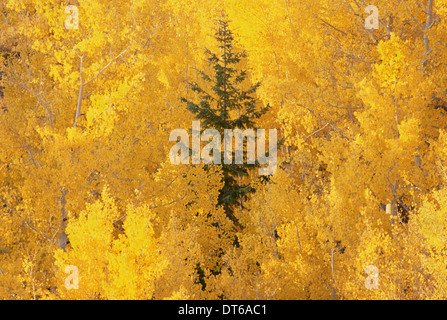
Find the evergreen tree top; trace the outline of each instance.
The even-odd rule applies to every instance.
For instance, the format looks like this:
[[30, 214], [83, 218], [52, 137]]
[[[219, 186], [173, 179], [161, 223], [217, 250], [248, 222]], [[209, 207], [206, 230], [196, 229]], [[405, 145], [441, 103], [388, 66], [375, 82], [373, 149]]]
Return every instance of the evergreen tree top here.
[[[262, 107], [255, 96], [257, 90], [260, 86], [260, 82], [253, 84], [249, 83], [248, 74], [240, 65], [243, 59], [247, 58], [246, 52], [235, 47], [233, 34], [229, 27], [228, 18], [218, 19], [214, 37], [217, 41], [218, 53], [205, 48], [205, 53], [212, 74], [197, 70], [203, 81], [202, 86], [195, 82], [188, 82], [193, 92], [197, 93], [201, 101], [197, 102], [181, 98], [187, 105], [188, 110], [194, 114], [196, 119], [200, 120], [202, 129], [213, 128], [223, 134], [225, 129], [243, 129], [254, 128], [258, 119], [269, 110], [269, 105]], [[235, 207], [243, 208], [243, 202], [247, 199], [247, 195], [255, 191], [249, 180], [241, 181], [249, 176], [249, 170], [257, 169], [259, 164], [222, 164], [224, 185], [219, 195], [218, 205], [223, 205], [228, 217], [240, 226], [238, 219], [233, 215]]]
[[[258, 101], [255, 97], [256, 90], [261, 86], [259, 82], [252, 85], [249, 85], [247, 89], [243, 89], [248, 77], [247, 71], [240, 68], [239, 63], [247, 56], [245, 51], [235, 49], [233, 34], [229, 27], [229, 22], [227, 18], [217, 20], [217, 28], [214, 37], [217, 40], [219, 52], [215, 53], [208, 49], [204, 49], [207, 60], [213, 71], [212, 76], [198, 69], [198, 71], [203, 81], [211, 87], [212, 92], [207, 91], [204, 87], [195, 82], [187, 82], [191, 89], [199, 95], [201, 101], [197, 103], [183, 98], [180, 99], [187, 104], [187, 108], [201, 121], [204, 128], [213, 128], [222, 132], [225, 129], [239, 129], [254, 128], [255, 121], [268, 111], [269, 106], [263, 107], [258, 106]], [[239, 115], [235, 118], [231, 118], [229, 112], [233, 110], [237, 110]]]

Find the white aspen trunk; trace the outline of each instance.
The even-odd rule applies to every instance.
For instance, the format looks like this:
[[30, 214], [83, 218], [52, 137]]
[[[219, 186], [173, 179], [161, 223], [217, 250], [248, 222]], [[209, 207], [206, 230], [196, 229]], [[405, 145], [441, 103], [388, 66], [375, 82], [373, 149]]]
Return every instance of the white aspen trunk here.
[[72, 127], [76, 128], [77, 124], [77, 120], [80, 115], [81, 110], [81, 106], [83, 93], [84, 83], [82, 67], [83, 69], [83, 56], [81, 56], [80, 59], [80, 85], [78, 97], [76, 112], [74, 122], [74, 126]]

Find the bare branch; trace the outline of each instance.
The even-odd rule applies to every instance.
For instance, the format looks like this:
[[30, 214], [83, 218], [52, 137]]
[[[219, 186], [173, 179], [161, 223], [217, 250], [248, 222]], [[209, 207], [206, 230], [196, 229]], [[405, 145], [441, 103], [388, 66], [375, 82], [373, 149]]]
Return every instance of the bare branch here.
[[74, 126], [72, 127], [76, 128], [77, 122], [78, 117], [79, 117], [81, 110], [82, 98], [84, 86], [83, 72], [82, 67], [83, 69], [83, 61], [84, 55], [80, 56], [80, 85], [79, 90], [78, 99], [75, 117], [74, 122]]
[[321, 18], [318, 18], [327, 25], [331, 27], [337, 31], [341, 33], [346, 36], [347, 34], [347, 33], [339, 29], [327, 22]]
[[41, 97], [41, 93], [37, 93], [33, 90], [21, 80], [21, 82], [20, 83], [16, 81], [11, 79], [9, 81], [22, 88], [26, 90], [35, 96], [40, 104], [45, 108], [50, 124], [50, 127], [53, 127], [53, 116], [48, 105], [47, 104]]
[[310, 134], [303, 139], [304, 141], [306, 140], [315, 134], [325, 129], [330, 123], [329, 122], [321, 128]]
[[86, 82], [84, 82], [83, 71], [83, 60], [84, 56], [80, 56], [80, 86], [79, 90], [78, 99], [74, 124], [74, 128], [76, 128], [77, 124], [77, 120], [80, 115], [84, 89], [84, 87], [98, 78], [111, 64], [125, 53], [129, 49], [126, 49], [123, 51], [114, 58], [105, 66], [99, 71], [97, 75]]
[[83, 84], [86, 85], [98, 78], [111, 64], [125, 53], [129, 49], [126, 49], [123, 51], [110, 61], [107, 65], [102, 68], [96, 76], [87, 81], [87, 82]]

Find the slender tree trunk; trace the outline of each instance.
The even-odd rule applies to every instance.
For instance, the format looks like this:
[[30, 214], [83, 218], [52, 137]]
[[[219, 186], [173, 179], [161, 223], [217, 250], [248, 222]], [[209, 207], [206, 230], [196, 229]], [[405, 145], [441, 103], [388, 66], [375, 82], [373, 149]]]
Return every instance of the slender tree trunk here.
[[61, 227], [62, 231], [59, 236], [59, 241], [58, 245], [65, 251], [65, 250], [67, 243], [66, 225], [67, 217], [67, 213], [65, 207], [66, 203], [66, 199], [65, 197], [68, 192], [64, 188], [62, 191], [62, 195], [59, 199], [59, 202], [61, 206]]
[[431, 27], [433, 23], [433, 8], [434, 0], [428, 0], [427, 7], [427, 16], [423, 40], [424, 38], [424, 43], [426, 51], [425, 54], [428, 55], [430, 50], [429, 43], [429, 39], [427, 33], [427, 32]]
[[84, 86], [83, 71], [83, 56], [81, 56], [80, 59], [80, 86], [79, 90], [78, 97], [76, 112], [74, 122], [74, 126], [72, 127], [76, 128], [77, 124], [77, 120], [80, 115], [81, 109], [82, 99]]
[[331, 269], [332, 287], [332, 300], [336, 300], [335, 286], [334, 271], [334, 249], [331, 249]]

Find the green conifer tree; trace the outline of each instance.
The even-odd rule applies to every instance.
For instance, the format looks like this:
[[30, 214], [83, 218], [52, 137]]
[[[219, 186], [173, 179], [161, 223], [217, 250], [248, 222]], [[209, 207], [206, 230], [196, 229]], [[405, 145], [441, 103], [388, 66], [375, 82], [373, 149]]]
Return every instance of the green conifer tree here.
[[[197, 70], [205, 84], [212, 89], [209, 91], [195, 82], [188, 82], [189, 87], [201, 98], [198, 103], [182, 98], [180, 99], [187, 104], [188, 110], [194, 114], [196, 119], [201, 120], [201, 128], [206, 129], [210, 128], [218, 130], [223, 138], [225, 129], [238, 130], [253, 129], [258, 119], [270, 109], [269, 105], [262, 107], [255, 95], [260, 83], [252, 85], [249, 81], [247, 71], [242, 69], [240, 65], [247, 56], [245, 51], [235, 49], [233, 33], [229, 28], [229, 20], [225, 17], [218, 20], [216, 32], [214, 36], [218, 44], [218, 54], [214, 53], [208, 49], [204, 50], [208, 63], [213, 71], [211, 76], [200, 70]], [[233, 212], [237, 207], [242, 208], [248, 194], [255, 191], [250, 183], [241, 184], [242, 178], [249, 176], [249, 171], [258, 167], [259, 163], [251, 164], [225, 164], [223, 147], [221, 149], [221, 161], [224, 184], [218, 199], [218, 205], [223, 205], [227, 215], [237, 226], [241, 227]], [[246, 158], [246, 142], [244, 138], [244, 158]]]

